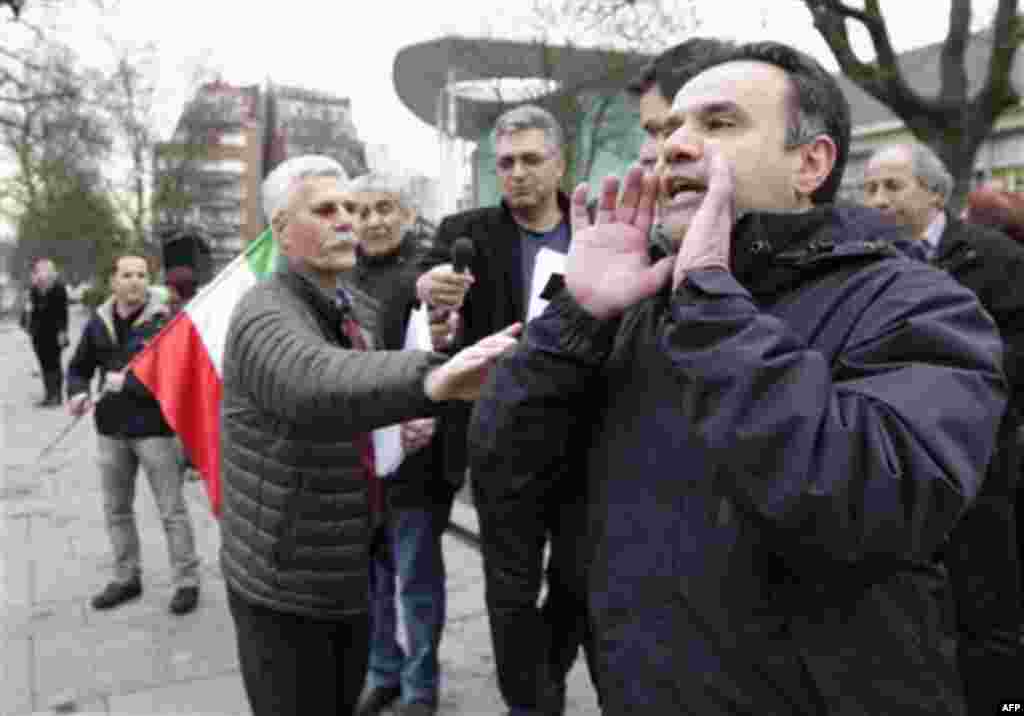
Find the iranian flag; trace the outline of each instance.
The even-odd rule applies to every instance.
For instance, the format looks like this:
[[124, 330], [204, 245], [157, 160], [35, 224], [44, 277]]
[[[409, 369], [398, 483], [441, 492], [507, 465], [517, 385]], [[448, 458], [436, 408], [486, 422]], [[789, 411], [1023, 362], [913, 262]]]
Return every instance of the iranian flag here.
[[181, 439], [196, 468], [203, 477], [214, 515], [219, 515], [221, 506], [219, 409], [222, 393], [222, 365], [229, 321], [235, 306], [244, 293], [272, 271], [277, 258], [277, 247], [268, 228], [191, 300], [148, 346], [134, 358], [128, 367], [156, 398], [168, 423]]

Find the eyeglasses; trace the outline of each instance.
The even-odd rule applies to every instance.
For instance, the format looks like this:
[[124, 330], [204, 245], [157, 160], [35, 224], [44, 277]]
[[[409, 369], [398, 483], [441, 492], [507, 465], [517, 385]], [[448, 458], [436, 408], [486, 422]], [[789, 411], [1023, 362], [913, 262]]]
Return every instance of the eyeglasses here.
[[521, 163], [524, 171], [529, 172], [533, 172], [540, 168], [543, 164], [554, 156], [554, 152], [549, 152], [544, 154], [534, 153], [524, 153], [520, 155], [507, 155], [499, 157], [496, 162], [497, 173], [504, 176], [510, 174], [514, 171], [517, 162]]

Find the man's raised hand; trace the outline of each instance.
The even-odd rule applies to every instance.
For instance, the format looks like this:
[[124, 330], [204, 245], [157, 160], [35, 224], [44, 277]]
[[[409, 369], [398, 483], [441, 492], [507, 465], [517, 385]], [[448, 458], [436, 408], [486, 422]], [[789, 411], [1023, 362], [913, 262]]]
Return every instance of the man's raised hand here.
[[427, 396], [434, 401], [460, 400], [472, 401], [477, 398], [496, 360], [505, 352], [514, 346], [517, 341], [516, 336], [522, 331], [522, 323], [516, 323], [498, 332], [490, 335], [455, 354], [451, 359], [428, 373], [425, 379], [424, 386]]
[[733, 174], [730, 165], [724, 157], [712, 147], [706, 147], [708, 167], [707, 191], [688, 228], [676, 260], [673, 275], [673, 289], [678, 288], [689, 271], [706, 268], [730, 269], [731, 235], [735, 219]]
[[586, 201], [588, 188], [586, 184], [579, 185], [573, 194], [571, 208], [573, 235], [567, 259], [565, 280], [567, 288], [578, 303], [591, 315], [603, 319], [618, 315], [634, 304], [654, 294], [665, 284], [672, 272], [674, 257], [668, 257], [652, 265], [648, 255], [648, 232], [653, 221], [653, 210], [658, 191], [657, 180], [652, 176], [645, 176], [642, 169], [634, 167], [627, 172], [621, 197], [618, 196], [619, 180], [613, 177], [604, 179], [596, 213], [596, 222], [592, 224], [587, 212]]

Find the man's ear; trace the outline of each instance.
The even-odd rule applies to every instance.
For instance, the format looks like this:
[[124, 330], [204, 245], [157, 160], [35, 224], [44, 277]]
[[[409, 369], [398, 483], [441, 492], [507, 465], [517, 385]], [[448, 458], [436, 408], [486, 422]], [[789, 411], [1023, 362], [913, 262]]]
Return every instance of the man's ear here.
[[564, 151], [559, 151], [557, 159], [558, 175], [559, 184], [564, 177], [567, 167], [567, 163]]
[[417, 219], [418, 213], [414, 208], [403, 206], [401, 207], [402, 217], [402, 226], [407, 229], [411, 228]]
[[288, 211], [283, 207], [279, 207], [274, 212], [271, 218], [271, 226], [274, 237], [280, 247], [284, 248], [285, 240], [285, 229], [288, 223]]
[[799, 161], [794, 178], [794, 190], [800, 197], [808, 197], [827, 180], [835, 164], [837, 156], [837, 148], [832, 138], [823, 134], [797, 148]]

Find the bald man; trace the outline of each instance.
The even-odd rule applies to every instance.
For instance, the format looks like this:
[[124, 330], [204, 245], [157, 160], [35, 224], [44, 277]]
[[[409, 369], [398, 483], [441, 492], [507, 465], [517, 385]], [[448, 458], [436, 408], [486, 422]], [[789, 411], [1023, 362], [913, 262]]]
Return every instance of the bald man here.
[[23, 324], [32, 338], [33, 348], [38, 359], [45, 391], [42, 399], [36, 403], [36, 407], [55, 407], [62, 404], [62, 377], [61, 352], [68, 344], [68, 297], [64, 283], [60, 280], [54, 262], [47, 258], [39, 258], [33, 265], [31, 276], [31, 287]]

